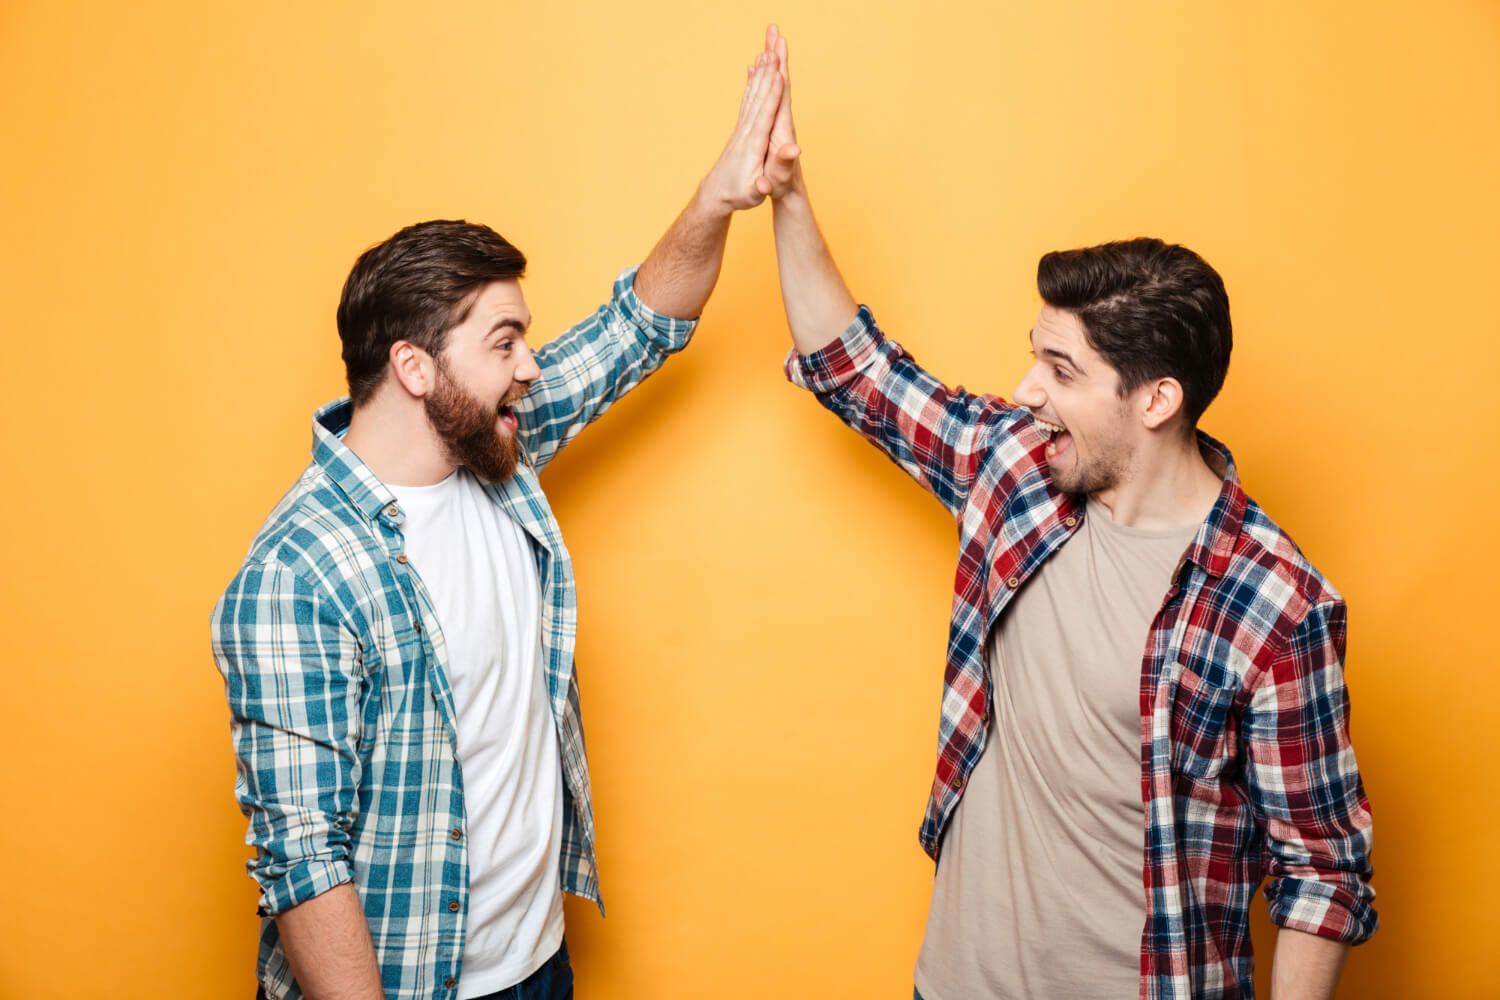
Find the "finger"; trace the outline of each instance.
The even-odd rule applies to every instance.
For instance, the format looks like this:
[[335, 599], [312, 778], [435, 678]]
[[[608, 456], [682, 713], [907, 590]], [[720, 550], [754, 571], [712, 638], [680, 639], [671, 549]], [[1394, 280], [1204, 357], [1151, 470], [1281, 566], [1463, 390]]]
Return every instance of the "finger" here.
[[776, 56], [779, 72], [782, 78], [784, 88], [775, 123], [775, 134], [780, 141], [785, 142], [794, 137], [795, 129], [792, 116], [789, 72], [787, 62], [787, 44], [784, 35], [777, 38]]
[[771, 67], [770, 61], [763, 56], [758, 61], [756, 71], [752, 78], [747, 113], [753, 117], [756, 113], [754, 109], [763, 101], [766, 94], [774, 82], [778, 82], [779, 75]]
[[737, 127], [742, 127], [748, 118], [752, 117], [759, 89], [760, 77], [757, 69], [752, 66], [748, 75], [741, 105]]
[[754, 184], [756, 191], [762, 195], [768, 195], [772, 193], [773, 187], [771, 181], [766, 178], [763, 174], [756, 177]]
[[745, 119], [753, 103], [756, 92], [756, 77], [757, 67], [753, 64], [747, 68], [746, 86], [743, 92], [739, 118], [741, 122]]
[[773, 186], [783, 186], [791, 181], [801, 149], [794, 144], [785, 144], [775, 151], [766, 164], [764, 171], [771, 179]]
[[760, 56], [750, 69], [749, 76], [741, 107], [740, 119], [741, 125], [754, 115], [753, 110], [766, 83], [765, 79], [767, 75], [765, 67], [764, 56]]
[[776, 115], [783, 84], [779, 73], [772, 72], [767, 74], [768, 79], [764, 88], [758, 96], [757, 101], [753, 108], [752, 134], [761, 138], [757, 141], [767, 141]]

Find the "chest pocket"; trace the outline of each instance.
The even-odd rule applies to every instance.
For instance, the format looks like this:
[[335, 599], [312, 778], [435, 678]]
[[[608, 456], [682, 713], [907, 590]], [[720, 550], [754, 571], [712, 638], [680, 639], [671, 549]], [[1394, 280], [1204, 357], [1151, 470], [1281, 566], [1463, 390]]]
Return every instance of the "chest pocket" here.
[[1200, 780], [1217, 778], [1226, 768], [1237, 767], [1237, 721], [1232, 711], [1236, 690], [1212, 675], [1221, 671], [1200, 672], [1191, 665], [1174, 662], [1172, 668], [1176, 676], [1172, 689], [1170, 724], [1173, 774]]

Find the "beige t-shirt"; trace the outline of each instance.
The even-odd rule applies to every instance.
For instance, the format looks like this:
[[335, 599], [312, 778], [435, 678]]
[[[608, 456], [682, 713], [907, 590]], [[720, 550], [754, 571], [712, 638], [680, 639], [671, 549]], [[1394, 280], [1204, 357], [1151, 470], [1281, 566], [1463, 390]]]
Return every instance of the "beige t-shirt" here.
[[1079, 530], [1018, 594], [988, 647], [995, 697], [989, 741], [946, 832], [915, 980], [924, 1000], [1047, 1000], [1115, 1000], [1137, 996], [1145, 903], [1142, 871], [1144, 854], [1139, 687], [1147, 633], [1196, 526], [1168, 531], [1123, 528], [1092, 500]]

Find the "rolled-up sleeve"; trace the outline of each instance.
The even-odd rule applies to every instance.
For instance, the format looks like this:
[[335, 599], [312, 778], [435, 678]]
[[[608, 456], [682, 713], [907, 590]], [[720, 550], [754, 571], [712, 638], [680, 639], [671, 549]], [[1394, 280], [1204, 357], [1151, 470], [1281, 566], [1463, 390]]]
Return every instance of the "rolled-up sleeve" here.
[[330, 600], [289, 568], [271, 561], [243, 566], [215, 608], [212, 619], [213, 653], [226, 685], [237, 768], [235, 795], [250, 824], [246, 841], [256, 851], [246, 868], [260, 886], [259, 912], [276, 915], [351, 879], [350, 832], [357, 816], [359, 695], [359, 651], [357, 641], [342, 623]]
[[530, 464], [539, 471], [578, 433], [663, 364], [667, 358], [687, 346], [699, 321], [695, 318], [675, 318], [657, 312], [644, 303], [633, 289], [637, 266], [625, 269], [614, 282], [610, 299], [599, 309], [535, 352], [541, 374], [527, 394], [514, 406], [520, 425], [518, 433]]
[[1265, 889], [1272, 920], [1280, 926], [1357, 945], [1375, 932], [1378, 922], [1370, 880], [1373, 825], [1349, 733], [1349, 702], [1343, 674], [1347, 609], [1340, 600], [1313, 606], [1254, 683], [1243, 726], [1252, 806], [1265, 831], [1270, 877]]
[[837, 340], [807, 356], [794, 350], [786, 357], [785, 372], [791, 383], [814, 393], [822, 405], [871, 442], [957, 516], [965, 504], [987, 439], [981, 429], [1015, 409], [998, 397], [968, 393], [962, 386], [949, 388], [918, 365], [900, 345], [884, 337], [868, 307], [861, 305], [857, 315]]

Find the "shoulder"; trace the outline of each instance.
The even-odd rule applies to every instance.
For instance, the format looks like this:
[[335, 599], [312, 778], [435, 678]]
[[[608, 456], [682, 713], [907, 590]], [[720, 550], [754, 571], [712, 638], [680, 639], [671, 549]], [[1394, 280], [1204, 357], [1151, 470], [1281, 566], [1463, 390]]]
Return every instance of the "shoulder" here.
[[237, 595], [249, 596], [270, 589], [300, 593], [342, 604], [349, 598], [349, 582], [365, 574], [372, 565], [371, 550], [376, 543], [370, 523], [336, 487], [324, 469], [312, 463], [280, 499], [257, 531], [242, 564], [221, 598], [221, 605]]
[[1344, 599], [1325, 575], [1315, 567], [1292, 538], [1253, 499], [1247, 498], [1245, 513], [1227, 570], [1215, 586], [1223, 608], [1236, 619], [1239, 640], [1258, 661], [1280, 653], [1303, 624], [1315, 619], [1342, 618], [1345, 612]]

